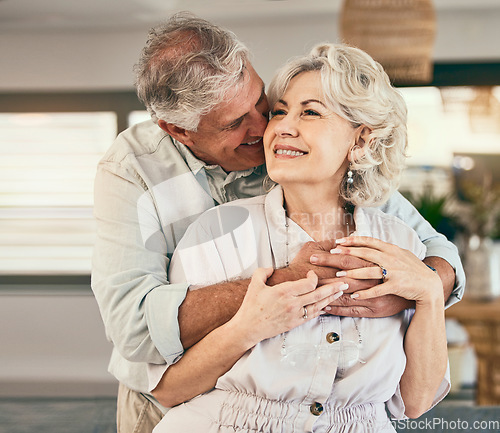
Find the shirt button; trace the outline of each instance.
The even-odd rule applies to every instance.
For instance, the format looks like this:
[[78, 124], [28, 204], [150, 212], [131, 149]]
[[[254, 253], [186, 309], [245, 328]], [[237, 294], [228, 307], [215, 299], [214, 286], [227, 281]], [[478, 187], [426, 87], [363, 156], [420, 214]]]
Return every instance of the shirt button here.
[[326, 338], [327, 342], [331, 344], [332, 343], [336, 342], [340, 340], [340, 336], [338, 334], [334, 332], [331, 332], [327, 334]]
[[323, 411], [323, 407], [320, 403], [316, 402], [310, 406], [310, 412], [315, 416], [319, 416]]

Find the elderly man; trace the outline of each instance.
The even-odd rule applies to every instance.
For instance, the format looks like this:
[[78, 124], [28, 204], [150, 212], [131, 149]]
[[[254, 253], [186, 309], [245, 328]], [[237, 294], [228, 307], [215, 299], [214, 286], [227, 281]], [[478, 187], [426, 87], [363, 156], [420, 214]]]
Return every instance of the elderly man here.
[[[264, 193], [266, 176], [262, 138], [268, 119], [268, 105], [263, 82], [251, 65], [247, 49], [231, 33], [208, 22], [186, 14], [177, 14], [160, 27], [153, 29], [136, 69], [138, 94], [150, 112], [152, 120], [132, 127], [120, 135], [99, 164], [95, 187], [95, 214], [97, 221], [97, 239], [93, 262], [92, 285], [103, 319], [108, 337], [114, 346], [109, 370], [120, 382], [118, 401], [118, 432], [150, 432], [165, 410], [149, 395], [145, 363], [173, 363], [182, 356], [183, 350], [226, 321], [238, 310], [249, 281], [233, 281], [190, 292], [186, 284], [169, 284], [167, 277], [169, 260], [178, 242], [190, 224], [204, 211], [219, 204]], [[456, 248], [434, 230], [401, 195], [397, 194], [382, 208], [386, 212], [396, 215], [415, 229], [429, 250], [425, 263], [436, 269], [442, 279], [448, 304], [459, 299], [463, 290], [464, 276]], [[337, 270], [355, 267], [360, 262], [330, 253], [327, 245], [306, 244], [289, 267], [276, 270], [268, 281], [269, 285], [303, 278], [309, 269], [314, 269], [321, 278], [333, 278]], [[333, 315], [390, 316], [409, 306], [403, 299], [386, 296], [376, 300], [352, 303], [349, 297], [341, 298], [329, 310]], [[353, 282], [352, 289], [361, 287]]]

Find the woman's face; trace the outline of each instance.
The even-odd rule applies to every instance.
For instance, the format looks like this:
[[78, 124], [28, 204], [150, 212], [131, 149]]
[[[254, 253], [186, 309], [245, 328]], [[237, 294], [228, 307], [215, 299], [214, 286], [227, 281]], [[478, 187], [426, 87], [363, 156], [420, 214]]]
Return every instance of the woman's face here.
[[336, 114], [328, 108], [322, 96], [320, 75], [319, 71], [303, 72], [292, 79], [284, 95], [272, 108], [272, 117], [264, 134], [264, 145], [267, 168], [270, 177], [276, 182], [284, 186], [292, 182], [319, 184], [324, 183], [329, 188], [338, 187], [348, 167], [348, 152], [355, 143], [357, 129], [353, 128], [349, 122]]

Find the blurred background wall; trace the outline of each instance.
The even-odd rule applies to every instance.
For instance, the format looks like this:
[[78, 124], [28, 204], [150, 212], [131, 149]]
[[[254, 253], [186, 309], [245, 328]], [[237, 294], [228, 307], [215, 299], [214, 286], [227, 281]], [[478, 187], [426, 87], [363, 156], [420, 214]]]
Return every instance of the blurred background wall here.
[[[0, 22], [0, 56], [2, 63], [0, 70], [0, 91], [131, 89], [133, 85], [132, 68], [146, 39], [148, 27], [162, 19], [162, 14], [142, 19], [147, 23], [138, 24], [138, 19], [132, 23], [119, 24], [119, 1], [116, 12], [118, 25], [95, 25], [90, 30], [77, 22], [58, 26], [58, 17], [48, 17], [41, 15], [37, 26], [25, 24], [19, 16], [20, 24], [16, 25], [15, 17], [8, 23], [6, 18]], [[303, 53], [318, 41], [338, 41], [340, 0], [313, 2], [299, 8], [294, 1], [237, 1], [231, 2], [205, 2], [205, 6], [191, 8], [195, 12], [206, 13], [202, 15], [234, 31], [250, 48], [254, 55], [254, 65], [264, 80], [268, 82], [276, 68], [289, 58]], [[466, 62], [500, 60], [500, 3], [494, 0], [478, 0], [471, 2], [460, 0], [436, 0], [437, 28], [434, 56], [435, 62], [451, 61]], [[146, 10], [149, 3], [162, 4], [158, 1], [141, 2]], [[238, 5], [246, 7], [238, 17]], [[324, 6], [315, 11], [314, 2]], [[198, 2], [184, 2], [187, 7]], [[266, 10], [266, 3], [275, 6]], [[217, 3], [223, 4], [218, 11]]]

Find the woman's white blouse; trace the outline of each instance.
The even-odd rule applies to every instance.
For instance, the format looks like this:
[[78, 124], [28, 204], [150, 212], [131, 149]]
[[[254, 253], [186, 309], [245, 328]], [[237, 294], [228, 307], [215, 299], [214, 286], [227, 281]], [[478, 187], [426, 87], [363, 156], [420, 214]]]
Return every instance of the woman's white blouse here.
[[[342, 411], [360, 406], [385, 406], [396, 420], [404, 417], [404, 404], [399, 392], [399, 381], [404, 371], [406, 359], [403, 347], [404, 336], [414, 311], [407, 310], [392, 317], [372, 319], [323, 315], [288, 332], [263, 341], [250, 350], [217, 382], [216, 389], [239, 395], [257, 396], [271, 401], [293, 403], [296, 410], [290, 431], [330, 431], [328, 417], [315, 413], [314, 407], [321, 407], [326, 412]], [[312, 240], [306, 232], [286, 217], [283, 207], [283, 193], [279, 186], [266, 195], [237, 201], [210, 209], [190, 227], [176, 249], [169, 270], [170, 283], [188, 281], [191, 290], [211, 284], [238, 278], [249, 278], [257, 267], [284, 267], [288, 258], [290, 262], [304, 243]], [[414, 231], [400, 220], [373, 208], [356, 207], [354, 214], [356, 229], [355, 235], [375, 237], [411, 251], [422, 260], [425, 256], [425, 248]], [[167, 431], [167, 422], [175, 424], [176, 411], [184, 418], [190, 402], [170, 410], [156, 431]], [[214, 391], [195, 398], [193, 404], [203, 408], [220, 403], [220, 392]], [[167, 366], [149, 366], [150, 389], [154, 389]], [[448, 372], [434, 399], [434, 406], [449, 392]], [[287, 219], [289, 223], [288, 231], [284, 226]], [[389, 426], [386, 431], [395, 431]]]

